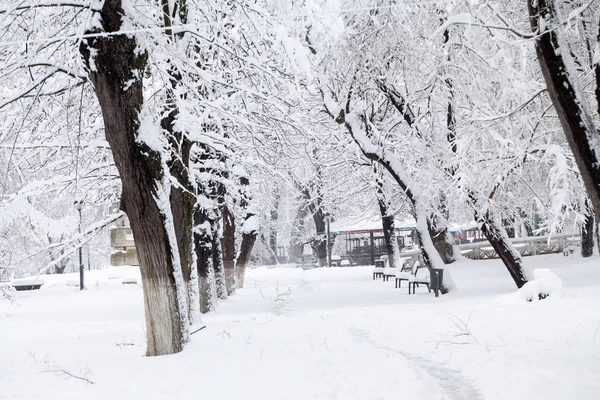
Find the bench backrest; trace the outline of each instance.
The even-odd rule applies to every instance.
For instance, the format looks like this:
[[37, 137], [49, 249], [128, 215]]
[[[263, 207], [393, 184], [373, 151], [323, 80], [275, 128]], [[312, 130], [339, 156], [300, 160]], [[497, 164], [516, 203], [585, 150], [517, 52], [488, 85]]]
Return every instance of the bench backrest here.
[[420, 266], [420, 261], [416, 261], [413, 265], [411, 273], [415, 276], [417, 275], [418, 270]]

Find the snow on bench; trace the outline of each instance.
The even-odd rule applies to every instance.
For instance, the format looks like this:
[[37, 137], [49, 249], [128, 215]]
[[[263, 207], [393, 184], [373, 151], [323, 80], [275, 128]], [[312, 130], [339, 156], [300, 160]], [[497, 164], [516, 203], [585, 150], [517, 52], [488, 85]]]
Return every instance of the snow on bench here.
[[15, 288], [15, 290], [19, 291], [32, 290], [36, 290], [40, 289], [43, 284], [45, 283], [44, 279], [37, 276], [31, 276], [27, 277], [15, 279], [11, 282], [11, 286]]

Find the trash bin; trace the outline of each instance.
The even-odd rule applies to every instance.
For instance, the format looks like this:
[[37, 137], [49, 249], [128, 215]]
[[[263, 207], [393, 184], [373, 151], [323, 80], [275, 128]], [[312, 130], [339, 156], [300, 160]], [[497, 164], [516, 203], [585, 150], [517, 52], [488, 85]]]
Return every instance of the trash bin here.
[[442, 288], [443, 278], [443, 269], [436, 269], [432, 268], [431, 270], [430, 268], [430, 285], [434, 292], [436, 297], [439, 297], [439, 292], [440, 292]]

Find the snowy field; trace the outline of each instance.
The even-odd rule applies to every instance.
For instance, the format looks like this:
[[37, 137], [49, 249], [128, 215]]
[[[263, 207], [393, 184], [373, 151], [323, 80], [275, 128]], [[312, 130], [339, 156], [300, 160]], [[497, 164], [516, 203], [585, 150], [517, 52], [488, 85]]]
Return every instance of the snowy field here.
[[524, 258], [529, 268], [551, 268], [563, 281], [566, 290], [543, 301], [527, 303], [516, 291], [500, 261], [459, 261], [451, 269], [459, 291], [437, 299], [423, 287], [409, 297], [406, 286], [394, 290], [394, 282], [371, 281], [371, 267], [319, 269], [263, 268], [248, 271], [247, 287], [219, 306], [217, 312], [204, 316], [207, 328], [195, 334], [183, 353], [155, 358], [145, 358], [142, 289], [136, 284], [122, 285], [121, 281], [136, 275], [135, 268], [115, 267], [87, 274], [88, 290], [80, 292], [72, 285], [75, 277], [45, 277], [45, 286], [39, 291], [11, 292], [16, 304], [0, 300], [0, 398], [13, 399], [302, 399], [471, 399], [597, 399], [600, 383], [600, 260], [555, 255]]

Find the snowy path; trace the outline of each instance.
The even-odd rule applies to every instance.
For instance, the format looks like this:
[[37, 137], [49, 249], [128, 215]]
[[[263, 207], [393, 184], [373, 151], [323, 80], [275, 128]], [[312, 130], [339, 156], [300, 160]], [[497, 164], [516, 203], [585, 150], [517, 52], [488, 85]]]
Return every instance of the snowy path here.
[[515, 295], [507, 274], [495, 261], [461, 262], [453, 270], [460, 292], [437, 299], [422, 290], [413, 296], [393, 288], [393, 282], [371, 281], [369, 268], [342, 268], [307, 271], [263, 268], [248, 272], [247, 287], [219, 306], [218, 311], [204, 317], [207, 328], [197, 333], [182, 354], [157, 358], [145, 358], [141, 288], [100, 282], [84, 293], [60, 285], [36, 292], [18, 293], [15, 297], [19, 305], [0, 302], [0, 399], [175, 399], [193, 397], [212, 399], [361, 399], [503, 400], [508, 399], [595, 399], [600, 386], [600, 271], [597, 260], [565, 264], [563, 256], [528, 258], [540, 265], [554, 268], [568, 287], [564, 298], [526, 304]]

